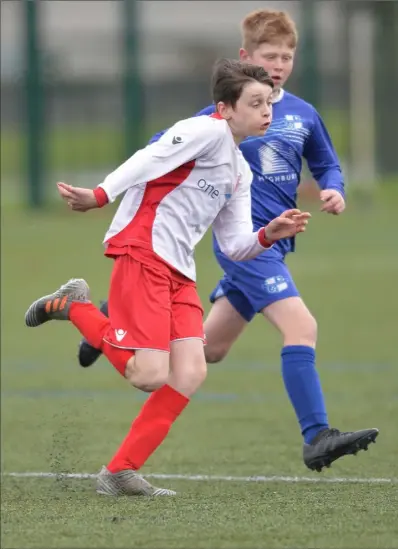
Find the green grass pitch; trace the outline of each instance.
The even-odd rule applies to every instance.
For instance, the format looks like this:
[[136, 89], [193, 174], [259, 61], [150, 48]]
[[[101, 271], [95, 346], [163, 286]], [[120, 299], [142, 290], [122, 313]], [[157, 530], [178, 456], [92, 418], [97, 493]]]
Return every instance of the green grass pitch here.
[[[340, 219], [317, 213], [317, 204], [309, 206], [314, 215], [307, 233], [298, 239], [298, 252], [288, 259], [299, 289], [319, 322], [318, 363], [332, 425], [347, 430], [375, 426], [381, 428], [378, 443], [356, 457], [343, 458], [321, 475], [307, 471], [301, 460], [301, 436], [282, 384], [279, 362], [280, 338], [260, 317], [255, 320], [223, 364], [211, 366], [206, 384], [172, 429], [170, 436], [145, 466], [144, 473], [249, 477], [253, 475], [348, 480], [337, 483], [289, 482], [278, 479], [266, 482], [173, 479], [157, 480], [160, 485], [178, 490], [181, 494], [175, 499], [109, 499], [96, 496], [91, 479], [2, 477], [2, 548], [109, 548], [261, 548], [392, 548], [398, 546], [398, 433], [398, 363], [397, 359], [398, 263], [396, 191], [378, 197], [370, 209], [361, 209], [353, 202]], [[85, 277], [91, 286], [94, 300], [105, 297], [112, 263], [103, 257], [101, 242], [112, 212], [104, 210], [83, 215], [60, 208], [33, 214], [7, 205], [2, 212], [2, 472], [95, 473], [112, 456], [144, 399], [124, 382], [104, 359], [91, 369], [80, 369], [76, 362], [77, 333], [71, 324], [51, 323], [35, 330], [26, 329], [23, 320], [25, 309], [35, 297], [52, 290], [71, 276]], [[197, 250], [199, 290], [207, 309], [207, 295], [219, 276], [208, 237]], [[348, 479], [386, 479], [386, 481], [354, 483]]]

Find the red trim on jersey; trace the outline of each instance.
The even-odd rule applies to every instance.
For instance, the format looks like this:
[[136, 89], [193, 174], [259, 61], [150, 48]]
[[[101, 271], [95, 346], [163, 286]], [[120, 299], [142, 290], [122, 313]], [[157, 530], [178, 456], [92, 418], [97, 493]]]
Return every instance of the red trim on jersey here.
[[220, 120], [224, 120], [222, 116], [217, 112], [214, 113], [210, 115], [208, 115], [212, 118], [218, 119]]
[[106, 193], [103, 188], [99, 187], [98, 187], [94, 189], [94, 195], [96, 199], [99, 208], [100, 208], [106, 205], [109, 201], [108, 197]]
[[148, 182], [140, 205], [135, 215], [126, 227], [107, 241], [110, 246], [122, 247], [127, 246], [136, 246], [152, 250], [152, 231], [158, 206], [165, 197], [188, 178], [195, 166], [194, 160], [183, 165], [171, 172], [157, 179]]
[[258, 240], [261, 246], [265, 247], [263, 248], [268, 248], [272, 246], [273, 244], [273, 242], [272, 241], [268, 241], [265, 234], [265, 227], [262, 227], [258, 232]]

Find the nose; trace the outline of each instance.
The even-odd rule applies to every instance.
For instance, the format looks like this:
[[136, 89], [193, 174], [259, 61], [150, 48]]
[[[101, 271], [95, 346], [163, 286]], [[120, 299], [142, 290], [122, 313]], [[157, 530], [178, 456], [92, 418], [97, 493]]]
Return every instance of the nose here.
[[272, 111], [272, 106], [266, 103], [265, 102], [263, 113], [263, 117], [267, 119], [270, 118]]
[[276, 57], [273, 68], [276, 73], [279, 73], [283, 71], [283, 63], [282, 59], [278, 57], [277, 59]]

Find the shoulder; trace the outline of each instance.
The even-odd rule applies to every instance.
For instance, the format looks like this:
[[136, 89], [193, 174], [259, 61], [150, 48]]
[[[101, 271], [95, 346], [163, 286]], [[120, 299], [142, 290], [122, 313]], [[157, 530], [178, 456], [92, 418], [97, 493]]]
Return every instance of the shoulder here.
[[306, 101], [302, 98], [289, 92], [284, 91], [284, 96], [281, 102], [286, 109], [288, 107], [296, 111], [300, 111], [308, 115], [312, 115], [313, 116], [318, 115], [316, 108], [310, 103]]
[[181, 120], [174, 125], [169, 131], [176, 132], [182, 132], [186, 134], [190, 134], [193, 136], [206, 136], [213, 140], [221, 140], [227, 135], [228, 127], [227, 121], [207, 115], [201, 115]]

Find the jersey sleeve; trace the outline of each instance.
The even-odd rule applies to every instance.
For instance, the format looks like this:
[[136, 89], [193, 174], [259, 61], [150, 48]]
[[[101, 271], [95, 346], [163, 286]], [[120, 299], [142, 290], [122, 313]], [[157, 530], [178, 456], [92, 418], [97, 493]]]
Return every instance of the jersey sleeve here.
[[178, 123], [164, 133], [159, 140], [138, 151], [114, 171], [98, 186], [105, 191], [110, 203], [114, 201], [116, 197], [124, 192], [129, 188], [161, 177], [190, 161], [195, 160], [216, 148], [223, 139], [225, 130], [223, 125], [214, 125], [210, 128], [209, 124], [194, 118], [191, 118]]
[[242, 261], [251, 259], [255, 257], [271, 247], [266, 243], [263, 229], [253, 233], [253, 227], [251, 213], [251, 189], [252, 173], [247, 165], [247, 171], [242, 178], [236, 191], [219, 213], [213, 223], [213, 231], [222, 252], [234, 261]]
[[344, 180], [337, 154], [334, 148], [329, 134], [318, 112], [314, 108], [314, 124], [310, 135], [304, 148], [303, 155], [307, 161], [309, 169], [321, 189], [333, 189], [338, 191], [344, 196], [345, 192], [344, 187]]

